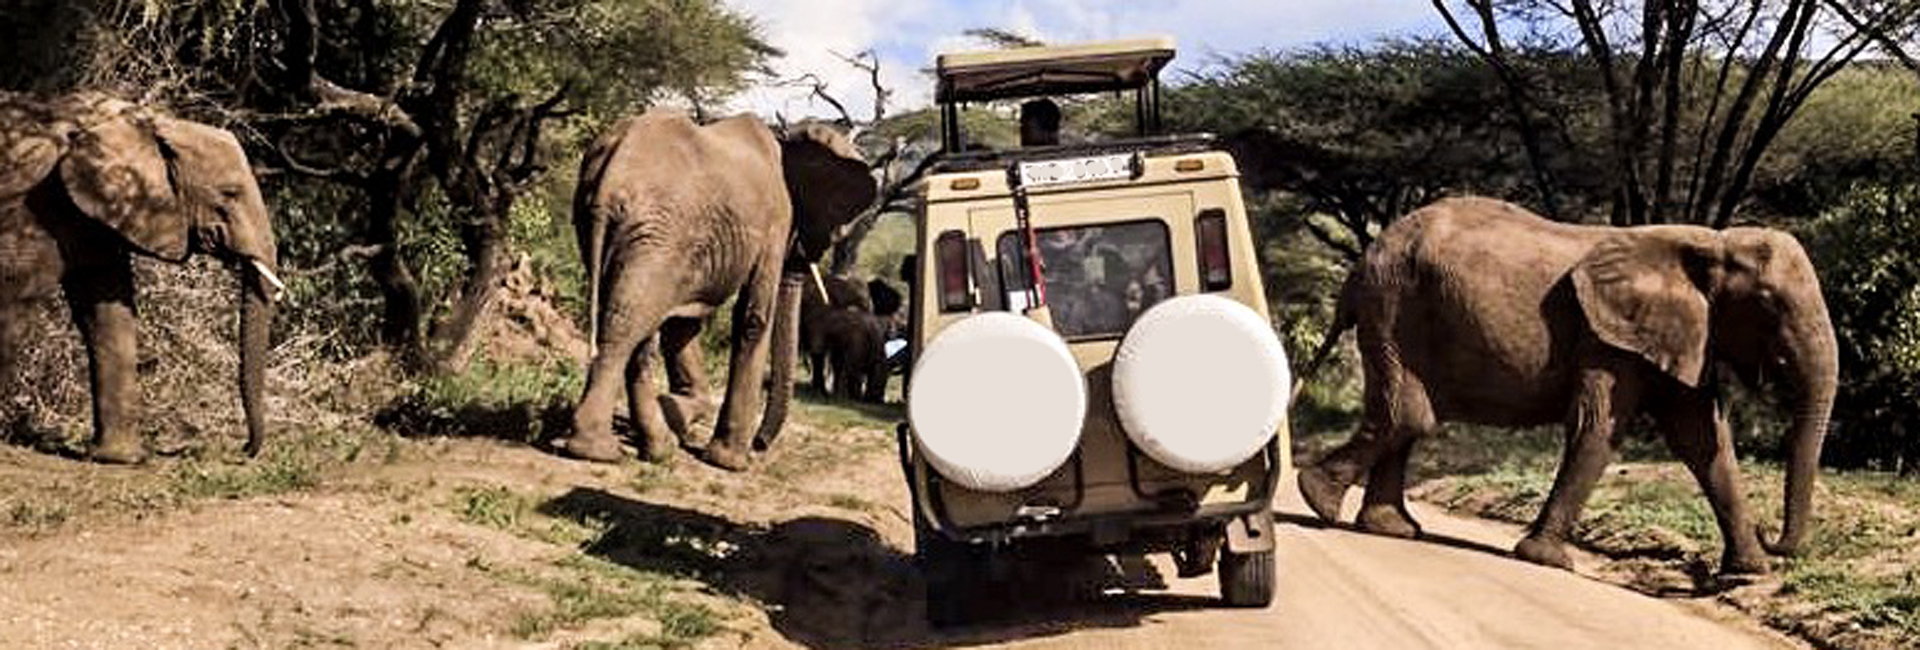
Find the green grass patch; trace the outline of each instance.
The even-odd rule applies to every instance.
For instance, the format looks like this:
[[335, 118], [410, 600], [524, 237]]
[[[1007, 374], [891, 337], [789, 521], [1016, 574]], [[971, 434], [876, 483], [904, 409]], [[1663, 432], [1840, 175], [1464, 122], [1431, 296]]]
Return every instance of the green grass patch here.
[[658, 623], [658, 632], [633, 636], [619, 641], [588, 644], [576, 647], [617, 648], [684, 648], [723, 630], [724, 615], [703, 604], [689, 601], [671, 577], [648, 572], [589, 556], [569, 555], [552, 562], [550, 570], [531, 571], [469, 562], [469, 566], [502, 581], [536, 589], [548, 595], [551, 605], [545, 610], [522, 614], [508, 626], [514, 636], [528, 640], [544, 638], [559, 630], [576, 629], [593, 620], [639, 617]]
[[520, 493], [503, 486], [457, 487], [447, 507], [465, 522], [505, 531], [524, 538], [547, 543], [573, 547], [581, 545], [598, 537], [605, 529], [605, 523], [590, 519], [577, 520], [545, 515], [537, 510], [537, 497]]
[[196, 499], [211, 498], [235, 499], [280, 494], [317, 487], [329, 471], [367, 459], [392, 462], [399, 453], [396, 441], [354, 432], [315, 432], [274, 441], [268, 445], [262, 457], [240, 464], [234, 464], [224, 459], [190, 457], [172, 465], [167, 474], [170, 490], [176, 498]]
[[566, 430], [572, 407], [585, 385], [579, 364], [556, 358], [543, 363], [497, 363], [480, 354], [471, 363], [467, 370], [458, 374], [433, 376], [419, 380], [410, 392], [385, 407], [375, 417], [375, 423], [388, 430], [406, 436], [491, 437], [530, 444]]
[[495, 362], [484, 355], [477, 355], [468, 368], [459, 374], [433, 376], [419, 381], [418, 393], [429, 405], [450, 408], [473, 406], [497, 407], [571, 400], [578, 397], [584, 385], [582, 370], [574, 362], [556, 359], [544, 364]]

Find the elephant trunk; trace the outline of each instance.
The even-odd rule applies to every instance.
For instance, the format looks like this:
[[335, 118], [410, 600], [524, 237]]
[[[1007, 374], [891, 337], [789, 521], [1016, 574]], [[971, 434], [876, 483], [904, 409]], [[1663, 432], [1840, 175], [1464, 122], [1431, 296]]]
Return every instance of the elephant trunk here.
[[240, 397], [245, 418], [248, 436], [244, 451], [250, 456], [256, 456], [262, 450], [265, 434], [264, 375], [273, 311], [271, 297], [277, 293], [278, 281], [264, 263], [256, 262], [241, 268], [239, 355], [240, 359], [239, 380]]
[[802, 289], [811, 276], [804, 265], [800, 271], [790, 268], [783, 271], [778, 291], [772, 330], [769, 383], [770, 389], [760, 427], [754, 439], [754, 449], [762, 451], [769, 449], [782, 430], [793, 391], [793, 373], [796, 365]]
[[1820, 309], [1822, 321], [1797, 330], [1806, 333], [1794, 344], [1792, 394], [1789, 403], [1794, 405], [1794, 423], [1787, 442], [1789, 454], [1783, 503], [1782, 532], [1777, 541], [1769, 541], [1761, 534], [1763, 546], [1774, 555], [1786, 556], [1796, 554], [1812, 526], [1812, 497], [1822, 449], [1837, 388], [1837, 351], [1831, 326], [1824, 321], [1825, 309]]

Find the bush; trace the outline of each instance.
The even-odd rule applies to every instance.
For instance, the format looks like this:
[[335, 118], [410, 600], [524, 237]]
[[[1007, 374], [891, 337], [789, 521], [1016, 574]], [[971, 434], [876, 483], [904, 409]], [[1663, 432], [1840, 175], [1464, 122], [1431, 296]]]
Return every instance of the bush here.
[[1920, 185], [1904, 181], [1856, 184], [1836, 206], [1800, 229], [1820, 272], [1822, 286], [1838, 339], [1841, 382], [1824, 460], [1832, 466], [1915, 472], [1920, 461], [1920, 412], [1913, 408], [1920, 400], [1920, 259], [1909, 251], [1920, 236]]

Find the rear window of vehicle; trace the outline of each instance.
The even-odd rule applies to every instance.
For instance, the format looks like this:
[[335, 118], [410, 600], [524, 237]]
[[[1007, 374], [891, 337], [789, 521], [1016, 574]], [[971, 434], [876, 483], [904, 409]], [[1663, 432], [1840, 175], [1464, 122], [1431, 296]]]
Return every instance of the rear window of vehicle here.
[[[1173, 294], [1172, 268], [1167, 225], [1156, 219], [1120, 223], [1036, 229], [1036, 238], [1046, 282], [1047, 297], [1056, 331], [1069, 340], [1113, 337], [1122, 334], [1141, 312]], [[1020, 311], [1029, 304], [1028, 266], [1020, 232], [1007, 230], [997, 241], [1000, 278], [1009, 311]]]

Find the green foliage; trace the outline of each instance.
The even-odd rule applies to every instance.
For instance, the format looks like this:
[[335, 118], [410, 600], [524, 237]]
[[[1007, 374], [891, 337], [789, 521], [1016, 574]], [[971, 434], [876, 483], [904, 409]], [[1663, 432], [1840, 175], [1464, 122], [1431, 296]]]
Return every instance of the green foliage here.
[[1441, 191], [1469, 191], [1525, 199], [1536, 189], [1518, 140], [1516, 121], [1496, 76], [1472, 55], [1456, 47], [1436, 41], [1389, 41], [1367, 46], [1321, 47], [1295, 51], [1265, 51], [1221, 60], [1167, 94], [1166, 121], [1178, 131], [1206, 131], [1228, 136], [1252, 190], [1280, 189], [1302, 196], [1304, 211], [1338, 215], [1358, 226], [1367, 218], [1381, 225]]
[[1840, 346], [1841, 388], [1837, 397], [1835, 420], [1824, 454], [1825, 462], [1846, 467], [1873, 467], [1916, 472], [1920, 458], [1920, 414], [1913, 405], [1920, 403], [1920, 261], [1910, 251], [1920, 239], [1920, 187], [1910, 182], [1856, 184], [1841, 202], [1801, 229], [1821, 277], [1822, 286]]
[[477, 407], [507, 407], [530, 404], [535, 405], [568, 401], [577, 398], [584, 385], [584, 378], [576, 362], [556, 359], [544, 364], [504, 363], [481, 357], [475, 359], [466, 372], [455, 375], [429, 377], [421, 381], [418, 394], [429, 406], [442, 408]]

